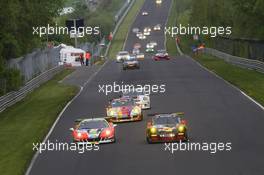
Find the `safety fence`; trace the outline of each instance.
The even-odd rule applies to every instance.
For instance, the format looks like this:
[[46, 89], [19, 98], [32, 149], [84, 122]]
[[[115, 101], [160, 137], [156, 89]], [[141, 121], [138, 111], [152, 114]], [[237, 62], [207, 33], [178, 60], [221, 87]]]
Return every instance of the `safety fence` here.
[[49, 80], [55, 75], [60, 72], [63, 68], [62, 66], [57, 66], [45, 72], [29, 81], [21, 88], [17, 91], [14, 91], [9, 93], [5, 95], [0, 97], [0, 112], [1, 112], [8, 107], [14, 104], [24, 98], [27, 94], [35, 89], [45, 82]]
[[[39, 49], [38, 50], [23, 57], [15, 59], [11, 59], [8, 64], [8, 66], [18, 69], [24, 77], [26, 84], [17, 91], [14, 91], [0, 97], [0, 113], [8, 107], [23, 99], [27, 94], [33, 91], [33, 90], [49, 80], [62, 70], [65, 68], [62, 66], [58, 66], [60, 59], [60, 51], [61, 47], [57, 47], [53, 48], [48, 48], [43, 50]], [[83, 50], [91, 52], [93, 56], [92, 60], [92, 64], [93, 64], [100, 59], [101, 55], [106, 56], [110, 45], [110, 42], [107, 46], [106, 50], [99, 44], [106, 41], [102, 41], [98, 44], [92, 43], [86, 43], [79, 45]], [[122, 21], [135, 1], [136, 0], [129, 0], [122, 6], [127, 10], [123, 11], [122, 16], [116, 24], [114, 29], [113, 36], [114, 36], [116, 32]], [[0, 81], [0, 85], [5, 84]], [[121, 14], [119, 10], [119, 15]]]
[[229, 63], [242, 67], [255, 70], [260, 72], [264, 73], [264, 62], [256, 60], [248, 59], [231, 55], [220, 51], [215, 49], [209, 48], [205, 48], [205, 53], [207, 53], [208, 54], [224, 60]]
[[251, 39], [243, 38], [232, 38], [220, 36], [216, 38], [215, 38], [210, 41], [210, 47], [229, 54], [245, 58], [250, 59], [262, 61], [264, 61], [264, 40]]

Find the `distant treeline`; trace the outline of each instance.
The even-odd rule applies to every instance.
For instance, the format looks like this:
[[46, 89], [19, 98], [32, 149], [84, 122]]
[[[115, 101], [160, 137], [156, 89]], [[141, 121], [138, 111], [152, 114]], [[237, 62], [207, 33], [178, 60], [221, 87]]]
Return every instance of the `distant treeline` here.
[[198, 0], [175, 0], [177, 5], [177, 13], [180, 15], [187, 12], [188, 14], [188, 23], [192, 25], [199, 26], [222, 26], [226, 27], [228, 26], [232, 27], [232, 36], [230, 37], [237, 38], [262, 39], [264, 39], [264, 0]]
[[[32, 51], [32, 49], [38, 47], [40, 44], [42, 39], [35, 35], [33, 35], [33, 26], [46, 26], [48, 23], [53, 24], [53, 18], [58, 15], [58, 10], [64, 5], [64, 0], [45, 0], [41, 1], [11, 0], [2, 0], [0, 3], [0, 54], [0, 83], [1, 89], [5, 89], [7, 91], [14, 90], [18, 88], [22, 81], [18, 71], [12, 69], [8, 69], [6, 65], [6, 61], [11, 58], [15, 58]], [[1, 94], [6, 92], [0, 92]]]

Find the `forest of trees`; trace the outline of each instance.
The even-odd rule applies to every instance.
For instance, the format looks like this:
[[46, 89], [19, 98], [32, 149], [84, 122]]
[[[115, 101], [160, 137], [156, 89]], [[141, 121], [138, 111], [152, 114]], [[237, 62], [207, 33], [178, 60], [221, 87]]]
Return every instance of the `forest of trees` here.
[[189, 22], [191, 25], [204, 26], [232, 26], [232, 37], [237, 38], [264, 39], [264, 0], [198, 0], [175, 0], [177, 4], [177, 10], [179, 15], [185, 11], [190, 11]]
[[9, 59], [18, 57], [30, 52], [35, 48], [40, 46], [41, 38], [33, 34], [33, 27], [42, 26], [46, 26], [48, 23], [53, 24], [53, 18], [58, 15], [58, 10], [61, 9], [64, 3], [64, 0], [47, 0], [39, 1], [35, 0], [31, 1], [25, 0], [2, 0], [0, 3], [0, 43], [0, 85], [7, 87], [6, 91], [14, 90], [19, 87], [19, 85], [22, 81], [18, 71], [16, 70], [7, 68], [6, 61]]
[[[86, 35], [86, 37], [79, 39], [79, 43], [84, 42], [98, 42], [105, 35], [109, 35], [113, 28], [115, 23], [114, 20], [114, 16], [123, 4], [125, 0], [101, 0], [96, 11], [89, 11], [88, 5], [86, 0], [45, 0], [41, 1], [35, 0], [30, 1], [26, 0], [2, 0], [0, 3], [0, 48], [0, 95], [10, 91], [15, 90], [24, 82], [18, 70], [7, 68], [7, 62], [9, 59], [16, 58], [32, 52], [33, 49], [46, 46], [47, 37], [45, 36], [39, 37], [39, 35], [33, 35], [33, 27], [38, 27], [50, 25], [54, 27], [56, 23], [59, 26], [65, 26], [65, 19], [84, 18], [86, 26], [99, 26], [102, 33], [100, 36], [94, 36]], [[63, 43], [73, 45], [75, 41], [65, 34], [66, 35], [49, 35], [48, 40], [56, 44]], [[60, 9], [67, 6], [71, 6], [75, 9], [74, 13], [66, 15], [59, 16]]]

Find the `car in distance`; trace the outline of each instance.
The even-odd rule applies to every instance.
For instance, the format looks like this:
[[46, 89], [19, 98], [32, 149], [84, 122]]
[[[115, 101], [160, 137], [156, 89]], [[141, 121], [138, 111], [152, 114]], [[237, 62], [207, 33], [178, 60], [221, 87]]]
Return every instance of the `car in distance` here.
[[133, 28], [132, 31], [134, 33], [138, 33], [140, 31], [139, 28]]
[[146, 48], [146, 50], [144, 50], [148, 53], [150, 53], [154, 52], [154, 48], [155, 46], [151, 43], [147, 43]]
[[159, 142], [165, 142], [184, 141], [188, 141], [187, 126], [187, 125], [186, 121], [182, 119], [183, 113], [174, 113], [170, 114], [154, 114], [150, 121], [147, 124], [146, 135], [146, 139], [148, 143]]
[[107, 117], [106, 119], [111, 122], [117, 123], [120, 122], [124, 122], [141, 121], [143, 118], [143, 114], [141, 108], [135, 103], [133, 99], [127, 98], [117, 98], [119, 99], [114, 99], [109, 102], [109, 106], [106, 109]]
[[132, 53], [132, 54], [136, 54], [135, 55], [140, 53], [140, 52], [139, 48], [133, 48]]
[[140, 53], [136, 54], [137, 61], [138, 60], [143, 60], [145, 57], [144, 53]]
[[153, 58], [155, 61], [164, 60], [169, 60], [170, 58], [168, 54], [165, 50], [158, 50], [157, 52], [153, 57]]
[[129, 56], [129, 52], [125, 51], [121, 51], [117, 54], [116, 59], [117, 62], [123, 62], [126, 58], [127, 60]]
[[161, 24], [158, 24], [154, 26], [153, 29], [155, 31], [160, 31], [161, 29]]
[[162, 2], [162, 0], [156, 0], [156, 4], [161, 4]]
[[122, 97], [128, 98], [132, 98], [135, 102], [137, 104], [143, 109], [149, 109], [151, 108], [150, 103], [150, 98], [149, 94], [148, 94], [143, 90], [145, 89], [135, 89], [134, 91], [128, 90], [123, 91]]
[[149, 27], [145, 27], [143, 31], [143, 33], [145, 36], [149, 36], [151, 31], [151, 28]]
[[137, 61], [136, 55], [130, 55], [130, 57], [128, 59], [124, 60], [123, 65], [123, 70], [132, 69], [140, 69], [140, 65], [138, 59]]
[[140, 33], [137, 35], [140, 40], [142, 40], [146, 39], [146, 36], [142, 33]]
[[70, 128], [71, 132], [72, 130], [73, 141], [79, 143], [84, 143], [82, 144], [89, 143], [93, 144], [108, 143], [115, 142], [116, 138], [115, 137], [115, 129], [116, 125], [112, 124], [114, 123], [109, 122], [103, 118], [93, 118], [89, 119], [80, 119], [75, 121], [75, 125], [74, 128]]
[[149, 13], [147, 11], [143, 11], [142, 14], [142, 16], [147, 16]]

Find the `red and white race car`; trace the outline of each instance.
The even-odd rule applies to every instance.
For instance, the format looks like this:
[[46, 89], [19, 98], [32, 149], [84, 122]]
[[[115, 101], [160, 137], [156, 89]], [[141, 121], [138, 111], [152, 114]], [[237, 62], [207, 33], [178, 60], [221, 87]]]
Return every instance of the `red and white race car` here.
[[94, 118], [90, 119], [80, 119], [75, 121], [76, 123], [74, 127], [69, 129], [72, 131], [73, 141], [79, 143], [88, 143], [95, 144], [115, 142], [115, 129], [116, 125], [112, 124], [114, 123], [109, 122], [103, 118]]
[[118, 122], [140, 121], [143, 119], [143, 114], [141, 108], [133, 99], [129, 98], [120, 98], [118, 99], [114, 99], [109, 102], [109, 106], [106, 109], [107, 114], [107, 118], [106, 119], [111, 122], [117, 123]]
[[170, 58], [168, 54], [165, 50], [158, 50], [157, 52], [153, 57], [153, 58], [155, 61], [164, 60], [170, 60]]

